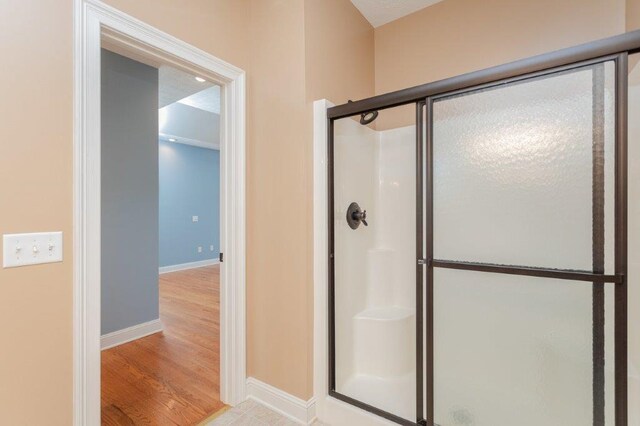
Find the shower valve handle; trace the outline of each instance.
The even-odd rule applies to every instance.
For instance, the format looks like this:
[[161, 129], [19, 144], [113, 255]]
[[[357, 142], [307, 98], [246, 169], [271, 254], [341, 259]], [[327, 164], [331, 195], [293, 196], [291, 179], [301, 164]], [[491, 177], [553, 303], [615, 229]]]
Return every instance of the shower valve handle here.
[[355, 211], [352, 215], [352, 216], [354, 220], [362, 222], [365, 226], [368, 226], [368, 224], [366, 220], [367, 215], [366, 210], [361, 210], [363, 211]]
[[362, 210], [357, 202], [352, 202], [349, 206], [347, 210], [346, 217], [347, 222], [350, 228], [354, 230], [358, 228], [361, 223], [368, 227], [368, 224], [366, 220], [367, 216], [366, 210]]

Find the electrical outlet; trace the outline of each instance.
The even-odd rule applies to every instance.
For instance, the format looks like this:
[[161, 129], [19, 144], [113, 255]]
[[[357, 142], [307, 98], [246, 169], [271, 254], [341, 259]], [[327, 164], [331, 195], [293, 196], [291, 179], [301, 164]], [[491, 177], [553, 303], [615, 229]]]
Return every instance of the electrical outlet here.
[[202, 246], [198, 246], [197, 251], [199, 252], [197, 253], [202, 253]]
[[214, 251], [214, 246], [212, 245], [210, 245], [210, 251]]
[[199, 221], [199, 217], [197, 215], [193, 215], [195, 216], [192, 216], [192, 222], [197, 222]]

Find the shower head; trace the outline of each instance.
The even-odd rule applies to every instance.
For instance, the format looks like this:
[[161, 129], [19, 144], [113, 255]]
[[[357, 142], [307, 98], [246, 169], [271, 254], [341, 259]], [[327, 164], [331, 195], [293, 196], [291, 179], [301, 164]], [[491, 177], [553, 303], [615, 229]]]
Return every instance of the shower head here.
[[376, 119], [378, 115], [378, 111], [370, 111], [361, 114], [360, 123], [363, 125], [367, 125], [371, 123]]
[[[367, 125], [373, 122], [378, 116], [378, 112], [379, 111], [375, 110], [373, 111], [369, 111], [361, 114], [360, 123], [360, 124], [365, 125]], [[353, 101], [348, 99], [348, 103], [352, 103]]]

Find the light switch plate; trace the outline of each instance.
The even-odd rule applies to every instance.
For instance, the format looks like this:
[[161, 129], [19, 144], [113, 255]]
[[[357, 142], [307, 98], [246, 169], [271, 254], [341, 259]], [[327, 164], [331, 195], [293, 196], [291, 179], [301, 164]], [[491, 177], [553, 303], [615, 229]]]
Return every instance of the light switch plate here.
[[192, 222], [197, 222], [199, 221], [199, 217], [194, 215], [193, 217], [192, 215]]
[[62, 232], [46, 232], [42, 233], [8, 234], [3, 234], [3, 267], [7, 268], [47, 263], [61, 262], [63, 259], [63, 237]]

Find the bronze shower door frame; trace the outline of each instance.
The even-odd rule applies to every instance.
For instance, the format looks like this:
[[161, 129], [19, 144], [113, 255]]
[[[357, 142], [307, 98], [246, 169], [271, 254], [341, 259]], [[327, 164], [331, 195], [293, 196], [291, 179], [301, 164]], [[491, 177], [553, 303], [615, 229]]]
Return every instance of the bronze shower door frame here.
[[[604, 325], [604, 285], [609, 283], [615, 286], [614, 296], [615, 426], [628, 426], [627, 375], [627, 309], [627, 201], [628, 55], [640, 52], [640, 30], [629, 33], [479, 71], [329, 108], [328, 113], [328, 291], [329, 395], [400, 424], [436, 426], [434, 422], [433, 293], [433, 268], [443, 268], [582, 281], [593, 285], [594, 309], [593, 325], [594, 349], [594, 426], [604, 426], [604, 381], [600, 365], [595, 360], [603, 353]], [[614, 248], [615, 266], [613, 275], [605, 275], [601, 264], [603, 254], [599, 247], [603, 232], [603, 217], [596, 207], [600, 189], [604, 191], [594, 165], [594, 255], [594, 270], [582, 271], [447, 261], [433, 258], [433, 121], [432, 106], [435, 99], [567, 71], [610, 61], [615, 62], [615, 117]], [[416, 421], [410, 421], [339, 393], [335, 385], [335, 294], [334, 223], [334, 122], [338, 119], [408, 104], [416, 104], [416, 340]]]

